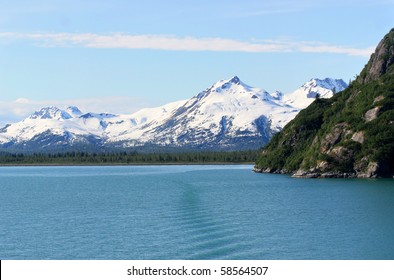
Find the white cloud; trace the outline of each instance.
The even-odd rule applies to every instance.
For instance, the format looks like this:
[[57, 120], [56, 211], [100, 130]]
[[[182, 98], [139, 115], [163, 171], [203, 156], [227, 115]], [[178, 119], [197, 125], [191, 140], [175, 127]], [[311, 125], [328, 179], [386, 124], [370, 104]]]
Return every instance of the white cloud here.
[[0, 101], [0, 128], [9, 123], [18, 122], [44, 107], [52, 106], [56, 106], [62, 109], [64, 109], [69, 106], [76, 106], [83, 112], [90, 112], [103, 113], [103, 112], [119, 114], [130, 114], [138, 110], [143, 108], [156, 106], [158, 104], [152, 104], [140, 98], [132, 97], [110, 97], [105, 97], [63, 100], [59, 101], [51, 100], [32, 100], [24, 98], [19, 98], [13, 101]]
[[373, 52], [375, 48], [373, 47], [362, 49], [353, 48], [349, 47], [343, 47], [318, 43], [314, 44], [310, 43], [299, 44], [298, 48], [300, 52], [311, 53], [324, 53], [343, 54], [353, 56], [360, 56], [369, 57]]
[[32, 41], [42, 47], [73, 47], [96, 48], [119, 49], [145, 49], [175, 51], [207, 51], [230, 52], [242, 52], [261, 53], [284, 52], [323, 53], [331, 53], [355, 56], [361, 56], [368, 57], [373, 51], [374, 47], [364, 48], [356, 48], [344, 46], [331, 45], [319, 42], [301, 42], [286, 40], [269, 40], [259, 41], [255, 40], [247, 41], [243, 41], [218, 37], [213, 38], [180, 37], [168, 35], [133, 35], [121, 33], [116, 33], [103, 35], [90, 33], [17, 33], [10, 32], [6, 33], [0, 33], [0, 38], [8, 40], [25, 40]]

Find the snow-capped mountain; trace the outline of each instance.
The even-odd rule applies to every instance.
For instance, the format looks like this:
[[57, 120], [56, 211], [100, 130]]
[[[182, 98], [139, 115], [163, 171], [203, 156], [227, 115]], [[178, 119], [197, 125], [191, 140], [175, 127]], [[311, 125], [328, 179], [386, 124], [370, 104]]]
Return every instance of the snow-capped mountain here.
[[327, 78], [323, 80], [319, 79], [312, 79], [308, 82], [303, 85], [295, 91], [283, 97], [283, 101], [287, 104], [297, 108], [303, 109], [310, 105], [317, 96], [321, 98], [329, 98], [333, 96], [337, 92], [344, 90], [348, 85], [341, 79], [335, 79]]
[[[115, 124], [108, 128], [111, 142], [124, 142], [124, 145], [139, 144], [150, 142], [162, 145], [199, 147], [200, 148], [212, 148], [219, 147], [223, 149], [234, 149], [248, 146], [254, 148], [268, 142], [274, 133], [280, 130], [284, 123], [295, 116], [296, 110], [282, 105], [278, 99], [261, 89], [251, 87], [245, 84], [236, 76], [228, 80], [222, 80], [188, 100], [175, 103], [160, 108], [160, 117], [156, 117], [158, 109], [153, 109], [156, 112], [148, 112], [152, 109], [147, 109], [143, 114], [155, 116], [153, 121], [146, 124], [139, 124], [135, 115], [141, 115], [141, 111], [134, 114], [131, 119], [135, 121], [138, 125], [120, 134], [119, 126]], [[119, 125], [124, 127], [123, 123]]]
[[0, 131], [0, 147], [30, 150], [54, 150], [92, 146], [95, 149], [111, 148], [148, 147], [162, 147], [220, 150], [253, 149], [258, 148], [267, 143], [273, 135], [280, 130], [302, 109], [312, 102], [318, 93], [321, 98], [332, 97], [334, 87], [337, 93], [347, 85], [341, 80], [327, 79], [323, 80], [313, 79], [294, 92], [286, 95], [278, 91], [271, 94], [264, 90], [246, 85], [235, 75], [230, 79], [220, 81], [189, 99], [170, 103], [160, 107], [143, 109], [133, 114], [127, 115], [83, 113], [76, 107], [68, 107], [63, 110], [56, 107], [49, 107], [43, 108], [22, 121], [3, 127]]

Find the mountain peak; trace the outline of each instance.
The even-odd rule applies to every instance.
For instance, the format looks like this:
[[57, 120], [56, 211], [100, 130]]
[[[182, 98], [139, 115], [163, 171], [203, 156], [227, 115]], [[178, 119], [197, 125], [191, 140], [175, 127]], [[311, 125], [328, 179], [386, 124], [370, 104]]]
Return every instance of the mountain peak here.
[[48, 106], [50, 107], [45, 107], [34, 113], [28, 118], [33, 119], [58, 119], [56, 120], [65, 119], [69, 119], [73, 117], [67, 112], [62, 110], [57, 107], [53, 106]]
[[298, 108], [304, 108], [310, 105], [315, 99], [318, 95], [321, 98], [330, 98], [335, 94], [345, 89], [348, 85], [341, 79], [326, 78], [324, 79], [313, 78], [295, 91], [284, 96], [285, 103], [291, 106]]
[[249, 97], [255, 99], [271, 100], [273, 97], [269, 93], [262, 89], [250, 86], [242, 82], [238, 76], [234, 76], [224, 80], [220, 80], [205, 90], [193, 97], [199, 100], [209, 97], [212, 98], [221, 98], [225, 96], [228, 97], [243, 98], [247, 98]]
[[367, 65], [365, 66], [357, 80], [359, 82], [363, 84], [379, 79], [383, 74], [390, 72], [394, 75], [394, 27], [380, 42], [377, 47], [375, 51], [372, 55]]
[[231, 83], [235, 84], [239, 84], [241, 82], [238, 76], [234, 76], [228, 81]]
[[347, 87], [348, 85], [341, 79], [339, 79], [327, 78], [323, 79], [314, 78], [302, 86], [307, 87], [321, 87], [323, 88], [335, 90], [337, 92], [341, 91]]
[[214, 85], [221, 85], [221, 86], [225, 85], [229, 85], [233, 84], [238, 85], [242, 83], [238, 76], [234, 76], [229, 79], [221, 80]]
[[232, 88], [232, 87], [236, 88], [238, 87], [249, 88], [249, 86], [245, 84], [240, 80], [238, 76], [233, 76], [232, 78], [224, 80], [221, 80], [214, 84], [209, 90], [212, 92], [215, 92], [213, 91], [220, 93], [220, 92], [228, 90]]

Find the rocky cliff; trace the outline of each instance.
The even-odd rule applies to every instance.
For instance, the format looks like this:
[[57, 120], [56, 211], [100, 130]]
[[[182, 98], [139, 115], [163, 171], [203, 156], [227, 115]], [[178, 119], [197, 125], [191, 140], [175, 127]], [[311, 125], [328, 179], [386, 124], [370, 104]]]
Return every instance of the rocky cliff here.
[[263, 151], [255, 167], [255, 171], [259, 172], [282, 173], [291, 173], [298, 177], [361, 177], [365, 178], [378, 177], [393, 177], [394, 173], [394, 28], [380, 42], [371, 58], [356, 80], [345, 90], [329, 99], [317, 99], [308, 107], [299, 113], [296, 118], [286, 125], [280, 133], [276, 134]]
[[383, 74], [389, 73], [393, 74], [393, 67], [391, 67], [394, 63], [394, 27], [380, 42], [377, 47], [375, 52], [371, 56], [370, 60], [358, 77], [357, 82], [364, 84], [366, 84], [372, 81], [379, 79]]

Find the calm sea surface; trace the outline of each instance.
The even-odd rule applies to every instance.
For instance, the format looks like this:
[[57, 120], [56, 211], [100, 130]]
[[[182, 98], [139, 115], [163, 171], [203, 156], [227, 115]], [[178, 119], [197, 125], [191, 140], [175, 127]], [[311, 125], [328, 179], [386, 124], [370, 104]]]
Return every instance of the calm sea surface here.
[[392, 179], [383, 180], [335, 179], [294, 179], [287, 176], [252, 173], [252, 166], [118, 166], [114, 167], [0, 167], [0, 259], [394, 259], [394, 183]]

